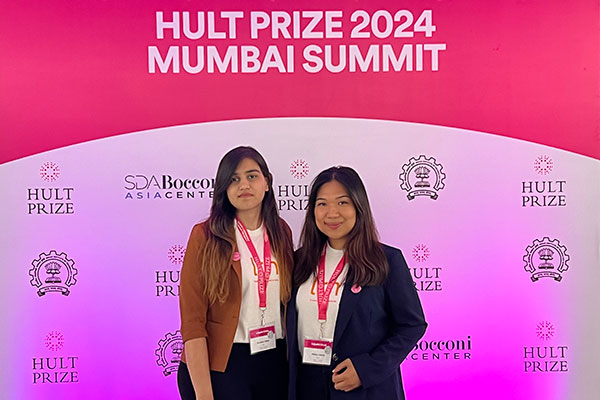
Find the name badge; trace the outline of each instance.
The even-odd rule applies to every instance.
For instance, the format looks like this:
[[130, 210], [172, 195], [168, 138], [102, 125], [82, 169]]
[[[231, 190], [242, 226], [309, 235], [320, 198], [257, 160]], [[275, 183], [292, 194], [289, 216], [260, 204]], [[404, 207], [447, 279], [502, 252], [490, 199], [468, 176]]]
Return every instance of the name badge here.
[[275, 323], [269, 323], [264, 326], [249, 329], [250, 345], [250, 350], [251, 354], [255, 354], [263, 351], [270, 350], [276, 348], [276, 344]]
[[304, 346], [303, 357], [302, 362], [306, 364], [323, 365], [330, 365], [331, 363], [333, 340], [309, 339], [304, 339]]

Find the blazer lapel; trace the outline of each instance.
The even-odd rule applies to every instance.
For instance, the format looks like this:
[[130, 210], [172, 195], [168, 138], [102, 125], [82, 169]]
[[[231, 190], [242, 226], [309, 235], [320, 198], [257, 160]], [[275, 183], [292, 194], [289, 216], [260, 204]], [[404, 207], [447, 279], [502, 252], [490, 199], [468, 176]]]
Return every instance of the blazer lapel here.
[[362, 291], [354, 293], [350, 290], [353, 285], [349, 282], [345, 282], [343, 292], [341, 299], [339, 307], [334, 335], [334, 344], [338, 341], [342, 334], [354, 310], [356, 305], [362, 294]]

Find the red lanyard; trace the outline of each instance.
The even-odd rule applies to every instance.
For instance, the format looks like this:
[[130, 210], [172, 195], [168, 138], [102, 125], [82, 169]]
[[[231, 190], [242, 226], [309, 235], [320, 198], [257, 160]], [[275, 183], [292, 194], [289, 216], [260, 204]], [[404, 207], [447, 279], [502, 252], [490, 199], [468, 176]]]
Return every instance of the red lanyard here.
[[326, 287], [325, 286], [325, 269], [326, 247], [323, 250], [318, 266], [317, 283], [317, 289], [318, 319], [320, 321], [327, 321], [327, 312], [330, 295], [337, 279], [341, 273], [345, 264], [345, 253], [342, 257], [335, 269]]
[[236, 222], [237, 228], [241, 235], [247, 247], [251, 254], [258, 271], [258, 285], [259, 307], [262, 309], [266, 309], [267, 305], [267, 294], [266, 292], [269, 279], [271, 272], [271, 257], [270, 246], [267, 232], [264, 228], [264, 265], [260, 260], [259, 256], [246, 228], [240, 220], [236, 218]]

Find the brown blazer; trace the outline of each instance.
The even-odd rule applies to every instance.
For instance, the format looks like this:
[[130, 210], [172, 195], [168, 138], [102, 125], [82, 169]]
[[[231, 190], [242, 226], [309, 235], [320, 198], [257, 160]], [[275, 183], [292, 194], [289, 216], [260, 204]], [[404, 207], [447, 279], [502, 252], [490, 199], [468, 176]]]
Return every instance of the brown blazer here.
[[[223, 303], [210, 304], [205, 296], [201, 271], [202, 251], [206, 243], [206, 223], [202, 222], [193, 227], [187, 246], [180, 277], [180, 298], [181, 332], [184, 343], [190, 339], [206, 337], [208, 350], [210, 370], [224, 372], [228, 361], [238, 323], [241, 304], [241, 264], [239, 260], [231, 262], [228, 279], [230, 284], [230, 294], [228, 299]], [[290, 235], [292, 230], [281, 220]], [[185, 356], [181, 359], [185, 361]]]

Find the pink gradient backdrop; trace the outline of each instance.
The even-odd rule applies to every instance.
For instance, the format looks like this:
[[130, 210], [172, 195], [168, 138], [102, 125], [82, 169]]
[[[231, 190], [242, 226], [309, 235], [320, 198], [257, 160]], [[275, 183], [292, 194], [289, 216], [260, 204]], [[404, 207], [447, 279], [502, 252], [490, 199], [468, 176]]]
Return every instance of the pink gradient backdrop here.
[[[419, 292], [430, 325], [424, 340], [472, 340], [471, 359], [415, 361], [410, 356], [402, 365], [408, 399], [466, 398], [562, 400], [566, 398], [592, 400], [600, 388], [598, 379], [600, 346], [595, 335], [600, 325], [596, 307], [600, 275], [597, 248], [598, 220], [592, 212], [600, 197], [600, 188], [589, 180], [600, 172], [598, 160], [537, 144], [470, 131], [417, 124], [357, 119], [293, 119], [250, 120], [190, 125], [124, 135], [55, 150], [2, 165], [0, 179], [9, 183], [0, 217], [12, 228], [0, 231], [3, 261], [2, 280], [11, 284], [0, 294], [6, 321], [2, 356], [12, 362], [3, 372], [3, 397], [40, 399], [77, 398], [177, 399], [175, 376], [164, 376], [154, 356], [160, 339], [179, 328], [177, 297], [156, 297], [155, 271], [178, 270], [181, 266], [168, 260], [169, 247], [186, 242], [191, 225], [207, 216], [209, 199], [126, 199], [125, 176], [129, 174], [213, 177], [220, 155], [243, 140], [256, 146], [268, 159], [275, 178], [276, 196], [285, 200], [279, 185], [307, 185], [321, 169], [334, 164], [351, 165], [361, 173], [368, 191], [382, 241], [402, 249], [411, 268], [441, 267], [441, 292]], [[65, 252], [78, 269], [78, 282], [68, 297], [50, 293], [40, 298], [28, 280], [32, 260], [52, 249]], [[436, 158], [447, 175], [437, 200], [419, 197], [409, 201], [397, 178], [407, 160], [424, 152]], [[561, 282], [545, 279], [533, 283], [522, 262], [526, 247], [544, 236], [560, 239], [571, 259]], [[27, 215], [26, 194], [30, 187], [74, 187], [75, 215]], [[78, 356], [79, 384], [32, 384], [32, 357]], [[567, 208], [521, 208], [521, 181], [566, 180]], [[523, 350], [525, 346], [567, 346], [568, 373], [523, 373]], [[38, 167], [49, 160], [59, 164], [62, 173], [56, 182], [43, 182]], [[281, 212], [298, 239], [304, 211], [283, 208]], [[64, 334], [64, 348], [54, 352], [44, 346], [44, 337], [52, 330]], [[543, 177], [534, 171], [533, 162], [541, 153], [553, 159], [553, 170]], [[298, 180], [290, 172], [290, 165], [300, 158], [309, 165], [309, 175]], [[535, 333], [540, 321], [550, 321], [556, 330], [549, 340], [540, 340]], [[430, 252], [428, 260], [418, 261], [410, 255], [417, 244], [425, 244]]]
[[[62, 399], [79, 398], [176, 399], [175, 376], [164, 376], [154, 353], [160, 339], [179, 328], [177, 297], [163, 298], [155, 296], [155, 270], [178, 270], [165, 256], [172, 245], [185, 243], [191, 224], [206, 217], [210, 200], [125, 200], [124, 175], [131, 174], [212, 177], [222, 153], [239, 144], [253, 144], [267, 156], [278, 185], [307, 185], [320, 169], [336, 164], [356, 166], [366, 182], [383, 242], [402, 248], [411, 267], [442, 266], [443, 292], [420, 293], [430, 324], [425, 340], [463, 339], [470, 335], [473, 346], [471, 361], [405, 361], [402, 366], [408, 398], [595, 400], [600, 390], [600, 320], [597, 310], [600, 180], [600, 76], [598, 0], [489, 2], [466, 0], [352, 1], [227, 1], [50, 1], [42, 2], [7, 2], [0, 13], [0, 138], [0, 180], [3, 186], [0, 239], [3, 283], [0, 312], [5, 325], [0, 350], [6, 365], [0, 375], [0, 398]], [[431, 39], [418, 36], [405, 43], [446, 43], [437, 72], [308, 74], [297, 65], [295, 74], [148, 74], [147, 46], [208, 45], [207, 41], [155, 39], [155, 12], [254, 10], [343, 10], [345, 23], [353, 10], [432, 10], [436, 31]], [[52, 249], [66, 253], [78, 267], [78, 281], [68, 298], [54, 293], [39, 298], [28, 274], [33, 259]], [[528, 244], [547, 236], [567, 245], [571, 266], [560, 283], [548, 280], [532, 283], [524, 270], [522, 257]], [[398, 179], [404, 163], [421, 154], [435, 157], [447, 172], [446, 186], [436, 201], [420, 198], [408, 202]], [[74, 187], [75, 215], [27, 215], [27, 189], [34, 187]], [[32, 385], [32, 357], [78, 356], [79, 384]], [[569, 346], [568, 374], [523, 374], [523, 346]], [[521, 181], [567, 180], [567, 208], [521, 208]], [[344, 40], [294, 40], [297, 59], [304, 45], [357, 43], [363, 48], [382, 41], [348, 39], [350, 24], [346, 23]], [[40, 165], [51, 160], [62, 168], [58, 181], [51, 183], [40, 180]], [[542, 177], [532, 169], [534, 159], [547, 154], [554, 162], [554, 171]], [[300, 158], [308, 162], [311, 174], [299, 181], [289, 174], [290, 163]], [[64, 334], [64, 348], [53, 352], [44, 345], [44, 337], [54, 329]], [[552, 321], [557, 331], [549, 341], [542, 341], [534, 334], [538, 322]], [[231, 44], [286, 45], [286, 40], [217, 41], [219, 49]], [[422, 242], [432, 251], [426, 263], [411, 259], [411, 249]], [[282, 210], [298, 238], [303, 212]]]

